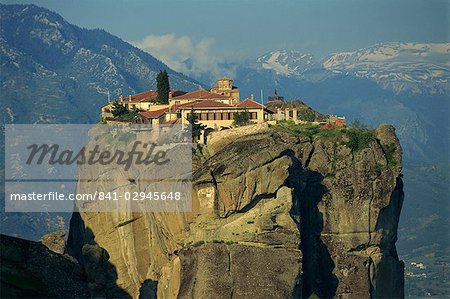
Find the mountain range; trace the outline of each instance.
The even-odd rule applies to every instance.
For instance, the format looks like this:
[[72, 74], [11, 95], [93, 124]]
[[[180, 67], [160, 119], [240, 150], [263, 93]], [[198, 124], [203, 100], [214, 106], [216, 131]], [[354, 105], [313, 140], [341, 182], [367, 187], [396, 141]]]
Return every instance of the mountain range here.
[[[261, 89], [266, 97], [276, 90], [287, 99], [299, 99], [322, 113], [344, 115], [350, 120], [358, 119], [373, 127], [381, 123], [392, 123], [395, 127], [404, 151], [405, 195], [404, 211], [400, 220], [398, 248], [409, 272], [416, 273], [410, 263], [426, 259], [428, 267], [424, 272], [428, 277], [406, 277], [407, 294], [420, 296], [430, 291], [430, 284], [440, 285], [432, 290], [439, 294], [444, 274], [448, 269], [449, 244], [447, 239], [449, 224], [448, 216], [450, 129], [449, 55], [450, 44], [408, 43], [389, 42], [350, 52], [331, 54], [320, 61], [310, 54], [288, 50], [277, 50], [239, 64], [226, 65], [236, 84], [240, 89], [241, 97], [255, 95], [258, 100]], [[60, 15], [33, 5], [0, 5], [0, 99], [4, 107], [2, 114], [3, 123], [94, 123], [98, 121], [101, 104], [107, 102], [108, 94], [113, 98], [155, 88], [155, 76], [162, 68], [168, 71], [172, 88], [192, 90], [208, 86], [218, 78], [204, 76], [191, 78], [171, 69], [151, 55], [100, 29], [87, 30], [68, 23]], [[44, 232], [67, 226], [68, 215], [1, 213], [1, 232], [37, 240]]]
[[159, 70], [167, 70], [173, 88], [184, 89], [198, 89], [201, 84], [169, 68], [159, 60], [103, 30], [87, 30], [68, 23], [59, 15], [48, 10], [32, 5], [0, 5], [0, 28], [1, 94], [2, 102], [6, 104], [3, 117], [5, 123], [96, 123], [99, 117], [99, 108], [102, 104], [107, 103], [108, 95], [113, 99], [122, 94], [126, 96], [155, 87], [155, 78]]
[[243, 95], [254, 94], [259, 96], [261, 89], [266, 96], [272, 94], [276, 90], [287, 99], [300, 99], [314, 108], [324, 113], [345, 115], [349, 119], [359, 119], [372, 126], [385, 122], [394, 124], [404, 147], [406, 159], [425, 161], [447, 161], [449, 156], [449, 138], [442, 139], [441, 135], [450, 136], [449, 114], [450, 110], [449, 91], [450, 63], [448, 58], [450, 51], [450, 43], [433, 44], [415, 43], [396, 43], [392, 42], [379, 44], [352, 52], [334, 53], [319, 61], [311, 55], [297, 51], [279, 50], [268, 53], [243, 64], [231, 67]]
[[[159, 70], [167, 70], [172, 87], [185, 90], [199, 89], [202, 85], [198, 82], [169, 68], [163, 63], [152, 56], [101, 29], [87, 30], [69, 23], [56, 13], [34, 5], [0, 5], [0, 97], [3, 107], [0, 111], [3, 123], [22, 123], [26, 124], [41, 123], [96, 123], [100, 117], [100, 107], [108, 102], [108, 92], [112, 101], [120, 95], [133, 94], [156, 87], [155, 78]], [[71, 214], [33, 213], [1, 213], [1, 230], [5, 233], [36, 240], [46, 232], [67, 227]], [[4, 143], [0, 141], [0, 152], [4, 152]], [[0, 162], [0, 169], [4, 168], [3, 158]], [[1, 210], [5, 201], [0, 199]]]
[[317, 82], [317, 73], [322, 71], [324, 79], [343, 74], [371, 80], [387, 90], [391, 90], [397, 93], [408, 92], [414, 94], [448, 94], [448, 87], [450, 75], [450, 63], [448, 58], [450, 54], [450, 43], [408, 43], [388, 42], [350, 52], [333, 53], [320, 61], [316, 60], [313, 55], [297, 51], [277, 50], [261, 56], [256, 59], [255, 68], [261, 70], [271, 70], [280, 76], [292, 77]]

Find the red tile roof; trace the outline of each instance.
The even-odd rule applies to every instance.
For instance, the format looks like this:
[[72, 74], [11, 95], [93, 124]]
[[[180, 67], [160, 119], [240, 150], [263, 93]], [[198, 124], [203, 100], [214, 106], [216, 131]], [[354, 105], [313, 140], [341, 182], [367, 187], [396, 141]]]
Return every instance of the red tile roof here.
[[149, 119], [154, 119], [159, 118], [165, 114], [168, 110], [168, 108], [165, 108], [163, 109], [151, 111], [140, 112], [139, 114], [143, 117]]
[[174, 119], [170, 120], [164, 121], [159, 124], [163, 125], [172, 125], [176, 123], [177, 123], [178, 119]]
[[[157, 99], [158, 97], [157, 91], [155, 90], [149, 90], [144, 92], [132, 95], [131, 96], [131, 101], [134, 102], [153, 101]], [[127, 97], [123, 97], [123, 99], [125, 102], [129, 101], [129, 96]]]
[[258, 103], [253, 100], [249, 99], [248, 99], [243, 100], [243, 101], [236, 104], [236, 107], [241, 108], [255, 108], [260, 109], [264, 107], [264, 106], [259, 103]]
[[180, 96], [173, 97], [173, 100], [185, 100], [194, 99], [192, 100], [203, 99], [228, 99], [231, 97], [227, 96], [218, 94], [209, 92], [210, 91], [202, 90], [197, 90], [195, 91], [189, 92], [184, 94]]
[[172, 97], [176, 97], [187, 94], [189, 92], [178, 90], [171, 90], [172, 96]]
[[[149, 90], [144, 92], [132, 95], [131, 96], [131, 102], [139, 102], [150, 101], [154, 101], [158, 98], [158, 94], [156, 90]], [[172, 97], [182, 96], [183, 95], [187, 93], [187, 92], [179, 90], [170, 90], [171, 94], [172, 92]], [[123, 101], [128, 102], [129, 102], [129, 96], [127, 97], [123, 97]]]

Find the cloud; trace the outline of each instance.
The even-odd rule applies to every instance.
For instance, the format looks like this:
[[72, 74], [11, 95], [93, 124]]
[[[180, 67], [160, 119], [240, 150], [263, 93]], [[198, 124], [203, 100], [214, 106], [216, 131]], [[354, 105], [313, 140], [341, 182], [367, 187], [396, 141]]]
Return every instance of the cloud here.
[[192, 40], [189, 36], [178, 36], [174, 33], [163, 35], [150, 35], [139, 41], [133, 42], [134, 45], [152, 55], [165, 63], [171, 68], [189, 75], [194, 75], [199, 76], [206, 74], [214, 76], [221, 75], [226, 71], [220, 65], [225, 59], [218, 55], [214, 47], [215, 43], [214, 39], [206, 38], [196, 42]]

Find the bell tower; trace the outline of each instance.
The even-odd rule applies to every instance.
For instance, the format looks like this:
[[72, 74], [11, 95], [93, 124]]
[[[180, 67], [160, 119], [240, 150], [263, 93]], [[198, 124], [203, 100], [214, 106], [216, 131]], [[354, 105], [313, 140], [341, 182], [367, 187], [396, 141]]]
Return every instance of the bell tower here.
[[230, 98], [230, 104], [233, 105], [237, 104], [239, 101], [239, 89], [235, 86], [233, 86], [233, 80], [227, 77], [223, 77], [217, 80], [217, 86], [212, 87], [210, 90], [213, 94], [214, 93], [225, 96]]
[[223, 90], [230, 90], [232, 89], [232, 85], [233, 81], [232, 79], [225, 77], [221, 77], [223, 78], [218, 79], [218, 89]]

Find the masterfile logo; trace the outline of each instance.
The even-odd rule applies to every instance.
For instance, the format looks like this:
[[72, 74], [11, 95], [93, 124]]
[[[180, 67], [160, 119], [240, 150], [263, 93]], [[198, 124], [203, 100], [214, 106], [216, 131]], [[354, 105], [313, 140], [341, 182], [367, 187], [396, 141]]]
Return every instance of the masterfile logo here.
[[[112, 152], [108, 150], [101, 151], [98, 144], [91, 150], [87, 152], [84, 146], [80, 151], [76, 152], [70, 149], [60, 150], [60, 146], [56, 144], [51, 145], [47, 144], [33, 144], [27, 147], [30, 151], [26, 164], [29, 165], [33, 163], [41, 165], [46, 157], [48, 157], [47, 161], [49, 165], [69, 165], [73, 164], [82, 165], [86, 164], [91, 165], [99, 164], [100, 165], [107, 165], [115, 162], [120, 165], [124, 165], [124, 170], [129, 170], [132, 164], [143, 165], [149, 165], [153, 163], [157, 165], [167, 164], [170, 160], [166, 158], [166, 151], [162, 150], [154, 151], [158, 144], [152, 143], [144, 143], [140, 141], [134, 141], [131, 151], [127, 152], [120, 150], [116, 150]], [[143, 150], [138, 150], [139, 146]]]

